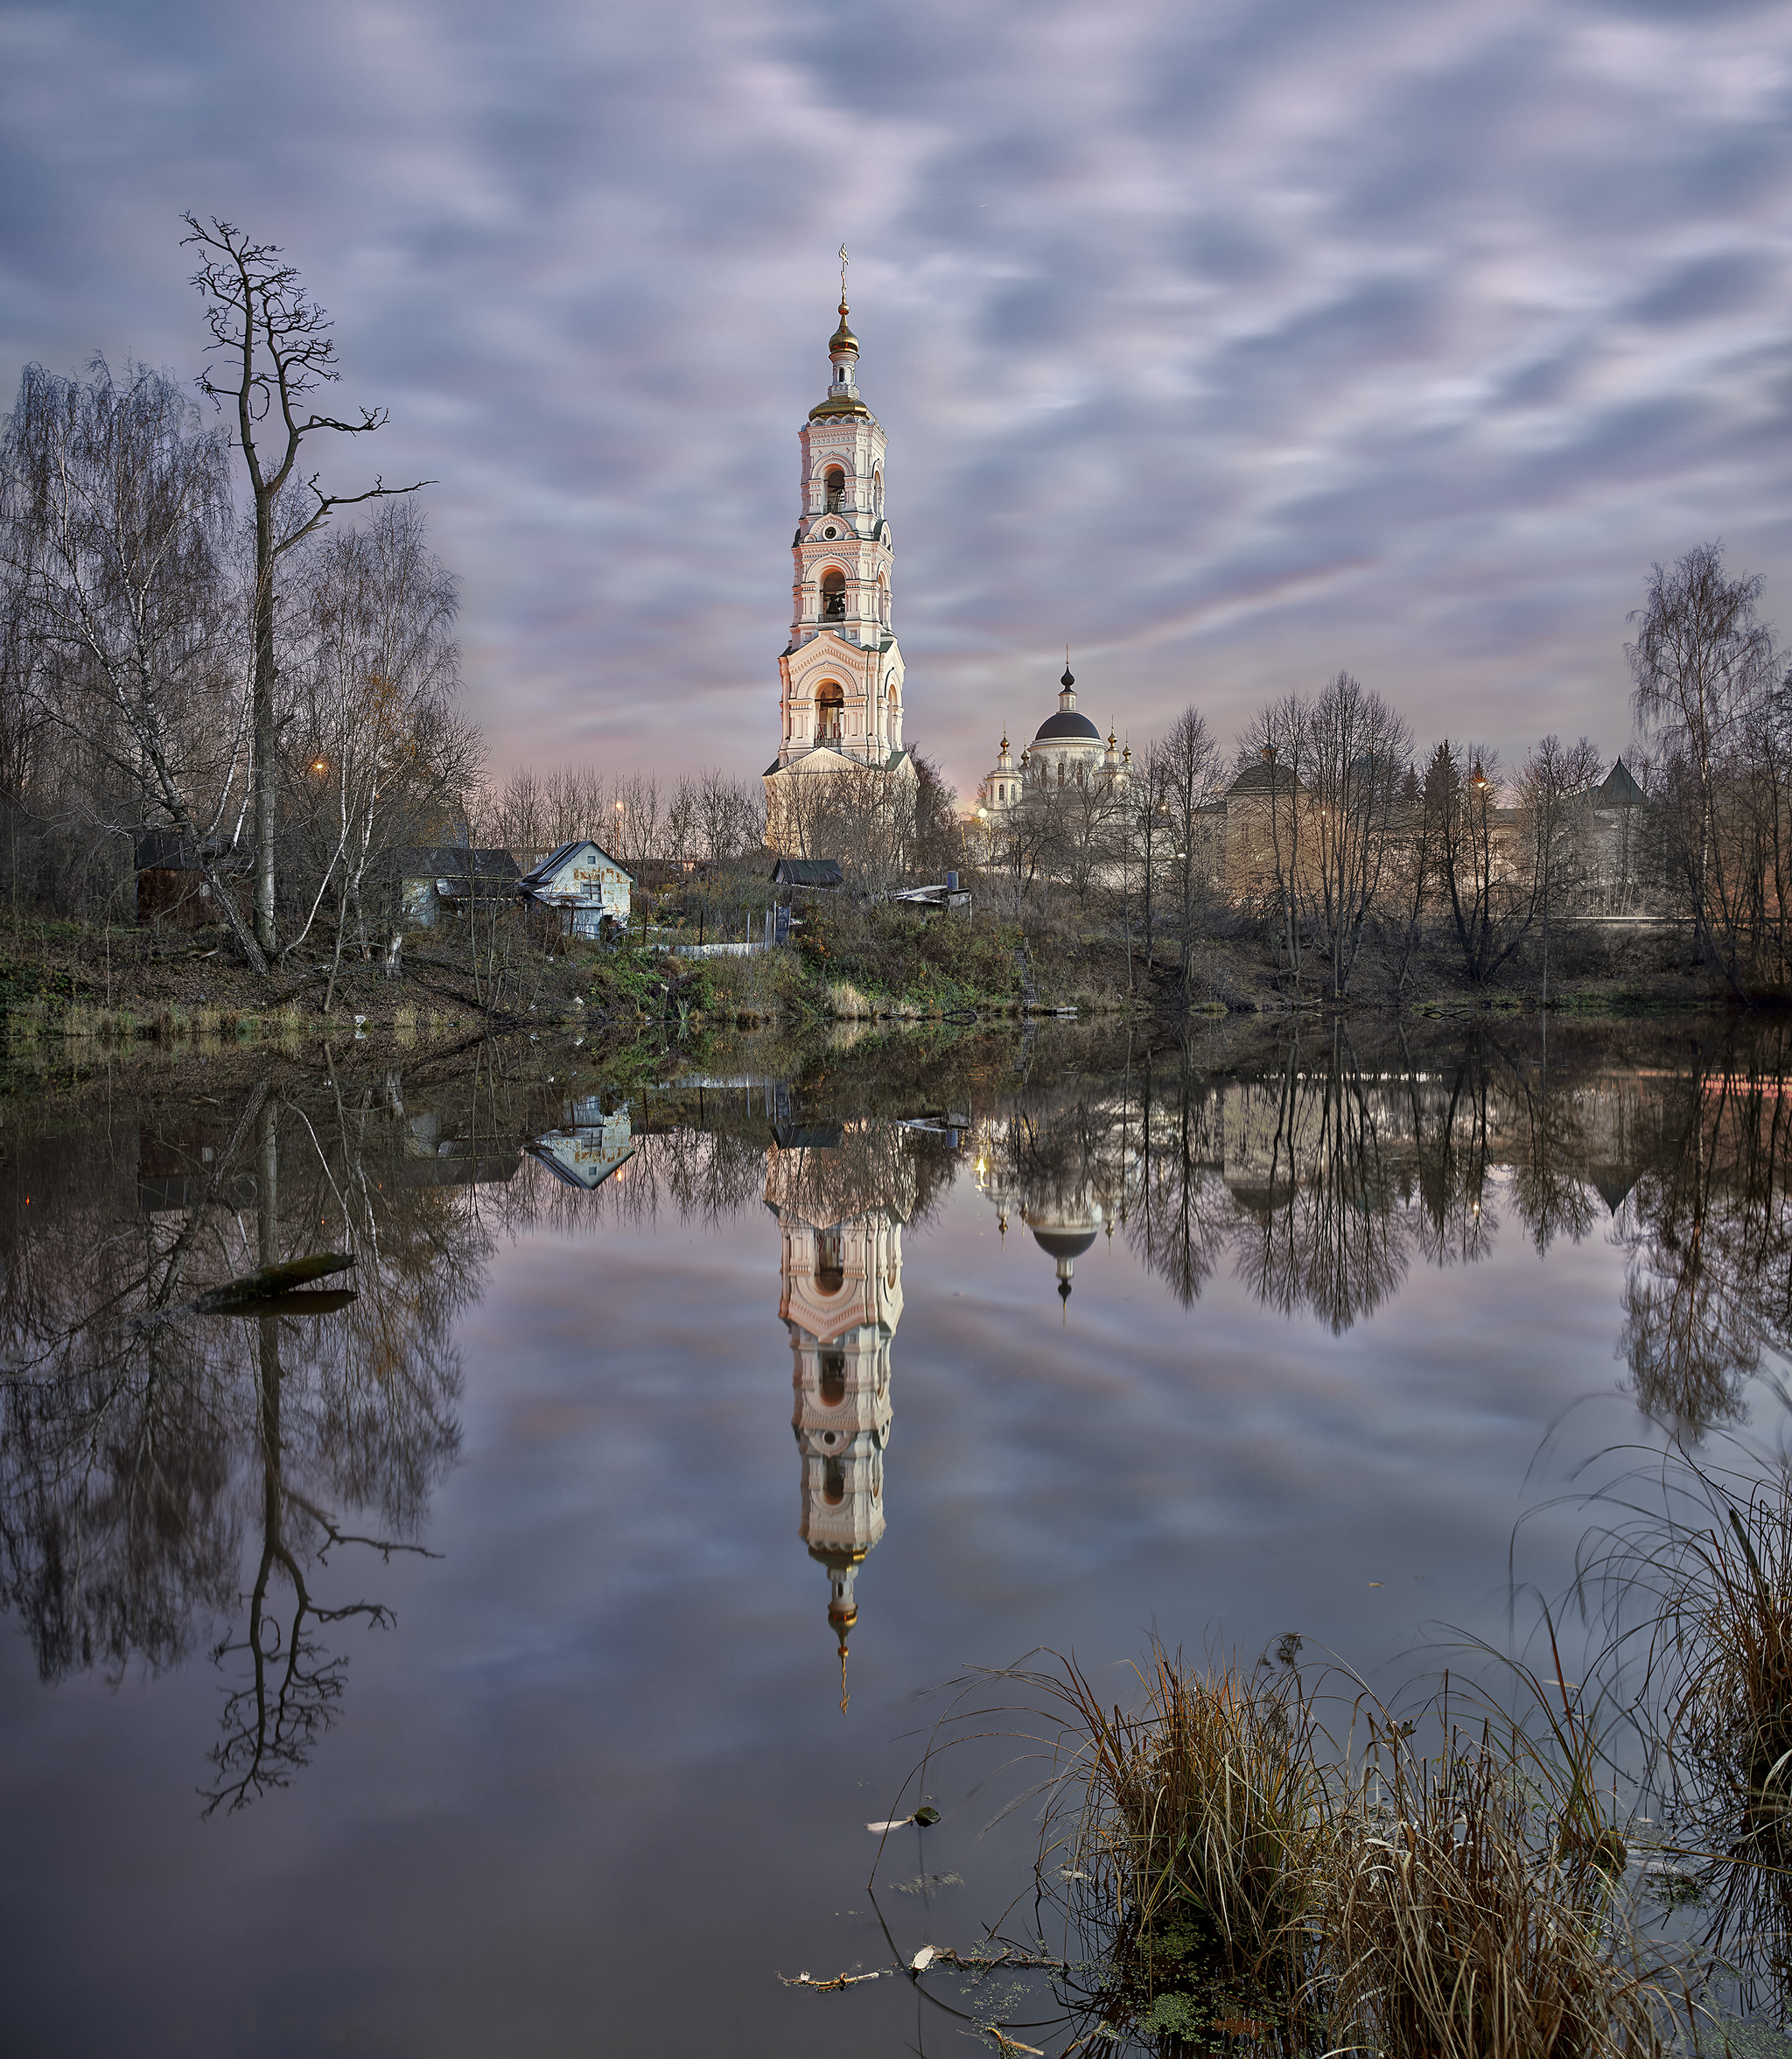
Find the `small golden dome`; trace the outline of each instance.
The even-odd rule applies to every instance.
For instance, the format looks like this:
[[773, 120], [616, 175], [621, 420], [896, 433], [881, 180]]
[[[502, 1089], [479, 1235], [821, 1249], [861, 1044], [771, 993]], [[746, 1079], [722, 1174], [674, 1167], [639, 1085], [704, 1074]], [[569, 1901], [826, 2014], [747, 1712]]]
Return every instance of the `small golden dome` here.
[[830, 341], [830, 354], [848, 352], [857, 355], [859, 348], [858, 340], [850, 328], [847, 319], [849, 309], [844, 298], [839, 307], [840, 323]]

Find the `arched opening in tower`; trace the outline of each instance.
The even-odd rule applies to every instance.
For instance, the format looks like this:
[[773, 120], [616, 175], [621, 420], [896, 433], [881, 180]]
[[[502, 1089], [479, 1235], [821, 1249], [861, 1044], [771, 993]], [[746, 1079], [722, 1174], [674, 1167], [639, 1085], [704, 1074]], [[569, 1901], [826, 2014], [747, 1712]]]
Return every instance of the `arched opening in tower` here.
[[824, 507], [826, 512], [837, 514], [843, 511], [845, 483], [844, 471], [837, 466], [827, 470], [824, 480]]
[[836, 1227], [817, 1232], [816, 1278], [818, 1292], [825, 1297], [839, 1293], [844, 1283], [844, 1231]]
[[837, 1457], [829, 1457], [823, 1462], [822, 1496], [825, 1502], [831, 1506], [837, 1506], [844, 1500], [845, 1488], [845, 1474], [843, 1461]]
[[845, 1399], [846, 1385], [845, 1354], [840, 1350], [830, 1350], [821, 1353], [819, 1365], [819, 1395], [822, 1404], [828, 1409], [838, 1408]]
[[844, 620], [845, 615], [845, 574], [836, 568], [830, 569], [823, 574], [821, 581], [822, 616], [823, 620]]
[[838, 683], [828, 681], [822, 683], [816, 693], [816, 737], [818, 742], [839, 742], [844, 732], [844, 692]]

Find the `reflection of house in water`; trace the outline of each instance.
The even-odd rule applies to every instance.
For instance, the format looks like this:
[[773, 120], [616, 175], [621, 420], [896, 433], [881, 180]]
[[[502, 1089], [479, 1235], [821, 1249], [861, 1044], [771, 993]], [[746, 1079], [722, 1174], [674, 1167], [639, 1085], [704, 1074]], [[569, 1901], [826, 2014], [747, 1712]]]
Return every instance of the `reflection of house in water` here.
[[892, 1125], [869, 1124], [848, 1130], [779, 1124], [768, 1154], [765, 1199], [781, 1230], [780, 1311], [793, 1349], [794, 1427], [802, 1466], [801, 1536], [830, 1580], [828, 1620], [839, 1644], [844, 1686], [848, 1635], [858, 1619], [857, 1570], [884, 1533], [883, 1460], [891, 1427], [890, 1345], [901, 1313], [901, 1229], [914, 1204], [914, 1171], [899, 1131]]
[[396, 1184], [402, 1187], [459, 1187], [508, 1182], [521, 1163], [518, 1147], [487, 1138], [481, 1142], [444, 1131], [441, 1117], [430, 1110], [405, 1115], [402, 1125], [402, 1150], [390, 1171]]
[[1018, 1113], [982, 1124], [976, 1143], [975, 1177], [985, 1198], [996, 1208], [1004, 1238], [1011, 1215], [1018, 1214], [1040, 1250], [1055, 1263], [1058, 1295], [1067, 1304], [1072, 1292], [1075, 1260], [1090, 1250], [1102, 1234], [1110, 1236], [1140, 1176], [1136, 1116], [1116, 1097], [1070, 1103], [1048, 1110]]
[[634, 1153], [628, 1103], [621, 1099], [607, 1113], [596, 1096], [566, 1102], [561, 1127], [536, 1138], [523, 1148], [564, 1184], [588, 1191], [595, 1189]]

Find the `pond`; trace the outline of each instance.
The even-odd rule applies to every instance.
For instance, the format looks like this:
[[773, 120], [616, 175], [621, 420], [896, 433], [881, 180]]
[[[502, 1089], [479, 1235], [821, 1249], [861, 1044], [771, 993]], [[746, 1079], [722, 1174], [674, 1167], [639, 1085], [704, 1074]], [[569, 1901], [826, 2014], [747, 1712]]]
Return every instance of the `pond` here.
[[[10, 1633], [0, 1645], [9, 2053], [777, 2055], [824, 2043], [874, 2055], [990, 2048], [966, 1982], [892, 1976], [823, 1994], [786, 1982], [887, 1969], [927, 1943], [968, 1950], [1031, 1889], [1034, 1829], [1005, 1746], [921, 1764], [956, 1681], [1005, 1729], [1019, 1690], [988, 1672], [1068, 1653], [1117, 1701], [1151, 1644], [1255, 1659], [1290, 1630], [1392, 1693], [1446, 1664], [1464, 1640], [1534, 1650], [1540, 1598], [1564, 1594], [1590, 1522], [1587, 1460], [1730, 1432], [1774, 1440], [1788, 1308], [1782, 1033], [1701, 1023], [1542, 1033], [1535, 1020], [1478, 1029], [1218, 1027], [1166, 1041], [1083, 1031], [738, 1047], [706, 1073], [669, 1055], [651, 1076], [604, 1076], [584, 1050], [429, 1059], [361, 1075], [222, 1057], [7, 1107], [0, 1137], [0, 1566]], [[354, 1259], [282, 1303], [217, 1290], [310, 1253]], [[1010, 2005], [1009, 2035], [1054, 2055], [1064, 2042], [1038, 1992]], [[928, 1799], [943, 1820], [872, 1835]]]

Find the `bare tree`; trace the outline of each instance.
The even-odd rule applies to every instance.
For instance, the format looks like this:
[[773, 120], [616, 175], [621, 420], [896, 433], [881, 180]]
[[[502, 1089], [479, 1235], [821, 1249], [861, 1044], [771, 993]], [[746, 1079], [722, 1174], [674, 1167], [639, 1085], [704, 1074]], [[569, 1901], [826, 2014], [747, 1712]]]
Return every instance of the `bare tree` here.
[[1591, 741], [1583, 735], [1572, 746], [1564, 746], [1550, 733], [1529, 755], [1520, 771], [1521, 802], [1530, 829], [1530, 855], [1539, 913], [1542, 943], [1542, 1005], [1547, 1006], [1551, 916], [1577, 883], [1581, 857], [1577, 831], [1583, 829], [1584, 802], [1599, 779], [1602, 760]]
[[1758, 844], [1727, 817], [1726, 802], [1746, 794], [1752, 752], [1776, 716], [1778, 655], [1771, 630], [1758, 616], [1762, 582], [1758, 576], [1731, 578], [1726, 571], [1720, 543], [1696, 546], [1669, 568], [1652, 567], [1645, 606], [1629, 618], [1638, 625], [1636, 640], [1627, 646], [1639, 725], [1662, 743], [1670, 761], [1663, 787], [1676, 822], [1677, 859], [1698, 938], [1712, 962], [1734, 984], [1741, 980], [1753, 913], [1759, 905]]
[[1490, 980], [1518, 948], [1536, 915], [1538, 904], [1536, 873], [1498, 805], [1501, 780], [1497, 753], [1474, 743], [1458, 746], [1446, 739], [1437, 746], [1426, 776], [1426, 805], [1435, 809], [1439, 837], [1438, 858], [1466, 972], [1478, 984]]
[[[1302, 967], [1302, 888], [1306, 865], [1306, 788], [1312, 740], [1307, 704], [1298, 696], [1291, 696], [1259, 711], [1246, 729], [1238, 749], [1240, 780], [1235, 783], [1239, 823], [1228, 823], [1228, 844], [1243, 844], [1241, 883], [1248, 882], [1270, 916], [1271, 931], [1298, 994]], [[1228, 886], [1234, 851], [1228, 850]]]
[[1379, 896], [1388, 861], [1401, 776], [1412, 749], [1410, 729], [1381, 697], [1340, 670], [1309, 704], [1304, 725], [1308, 748], [1306, 814], [1312, 862], [1298, 878], [1311, 893], [1317, 926], [1326, 941], [1334, 997], [1344, 998], [1359, 953], [1367, 920]]
[[303, 880], [308, 900], [288, 949], [302, 942], [333, 887], [336, 900], [335, 961], [339, 963], [351, 919], [361, 949], [368, 948], [363, 896], [368, 876], [393, 846], [426, 840], [444, 817], [465, 820], [465, 798], [480, 780], [483, 739], [458, 707], [458, 652], [451, 634], [458, 599], [454, 581], [427, 548], [424, 515], [414, 501], [384, 502], [363, 527], [331, 533], [309, 566], [304, 599], [314, 634], [296, 714], [301, 732], [290, 770], [296, 800], [287, 811], [297, 827], [309, 831]]
[[248, 607], [256, 837], [255, 931], [263, 957], [278, 956], [276, 846], [279, 782], [276, 586], [283, 561], [338, 508], [417, 490], [423, 482], [390, 489], [380, 480], [357, 494], [329, 494], [298, 466], [305, 440], [322, 432], [368, 435], [385, 424], [387, 410], [362, 409], [354, 422], [316, 412], [307, 397], [340, 377], [329, 321], [274, 245], [253, 242], [232, 225], [214, 218], [206, 226], [189, 213], [184, 245], [198, 245], [202, 259], [192, 283], [206, 299], [207, 324], [228, 370], [200, 375], [200, 389], [220, 404], [228, 397], [235, 412], [235, 438], [249, 481], [253, 526], [253, 577]]
[[793, 856], [837, 859], [847, 884], [865, 896], [885, 893], [901, 884], [909, 870], [914, 848], [916, 788], [913, 782], [876, 768], [850, 766], [844, 769], [799, 776], [788, 781], [779, 804], [779, 844]]
[[1194, 954], [1213, 883], [1215, 810], [1222, 792], [1221, 751], [1200, 711], [1191, 704], [1178, 717], [1164, 737], [1151, 747], [1152, 769], [1147, 783], [1156, 794], [1158, 809], [1167, 834], [1160, 858], [1159, 887], [1165, 914], [1177, 941], [1179, 984], [1188, 986]]
[[[218, 861], [234, 838], [246, 795], [248, 713], [228, 578], [230, 522], [225, 447], [167, 375], [133, 367], [122, 385], [98, 360], [83, 382], [28, 368], [0, 450], [0, 563], [19, 600], [21, 637], [34, 653], [27, 676], [35, 710], [131, 800], [136, 823], [171, 826], [202, 869], [215, 903], [251, 966], [264, 973], [268, 962], [237, 909]], [[88, 804], [104, 803], [97, 782], [88, 788]]]

